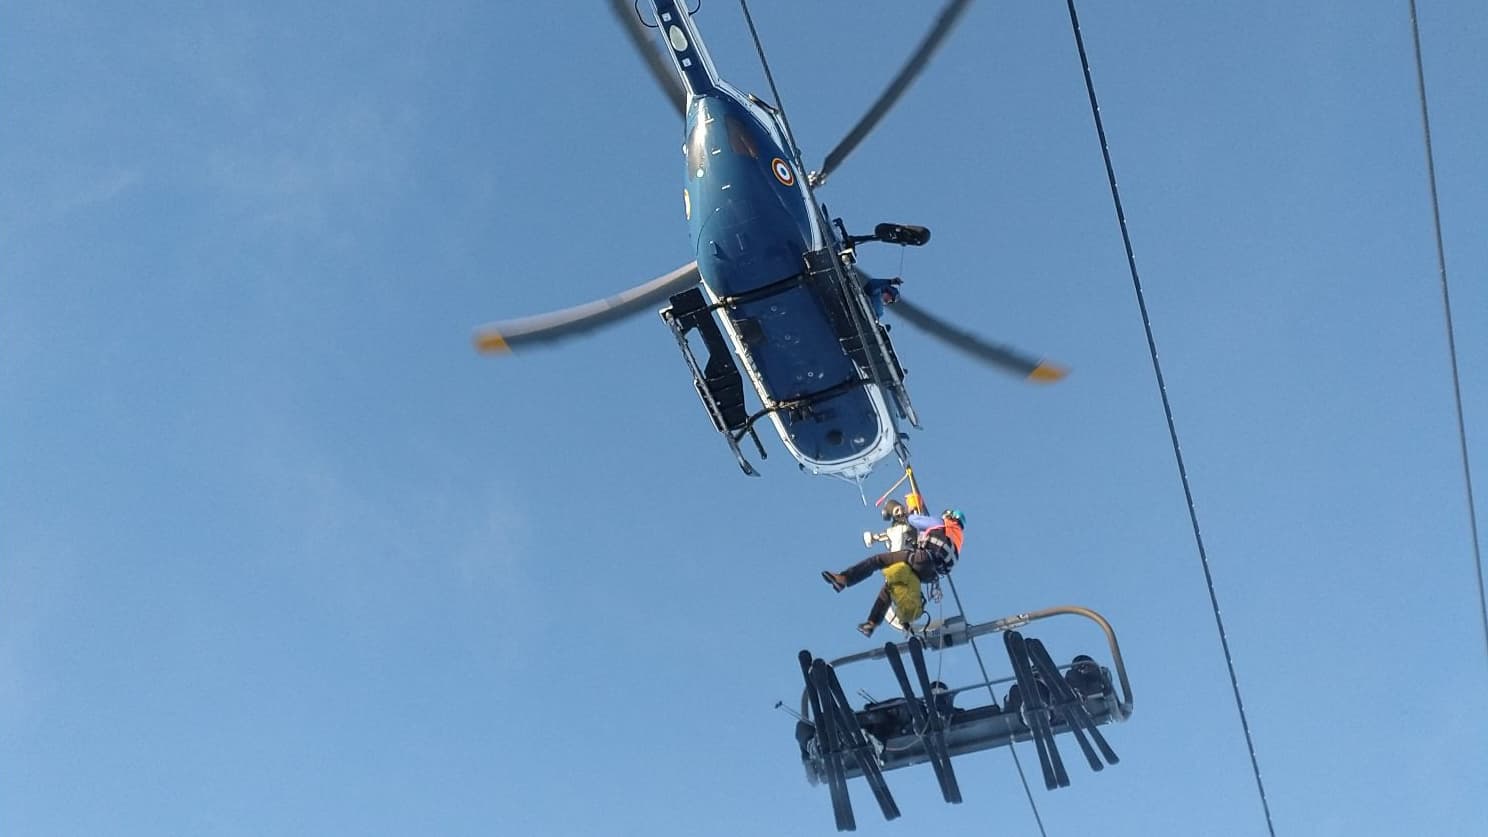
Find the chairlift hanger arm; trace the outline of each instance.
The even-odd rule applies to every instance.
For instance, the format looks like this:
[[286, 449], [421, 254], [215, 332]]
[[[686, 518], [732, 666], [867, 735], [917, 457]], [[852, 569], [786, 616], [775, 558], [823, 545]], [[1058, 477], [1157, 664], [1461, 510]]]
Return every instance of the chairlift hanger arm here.
[[[971, 639], [1024, 626], [1033, 622], [1058, 616], [1079, 616], [1095, 622], [1105, 635], [1113, 666], [1117, 675], [1121, 696], [1116, 708], [1120, 721], [1129, 718], [1134, 708], [1132, 690], [1114, 629], [1102, 615], [1089, 608], [1067, 605], [1016, 614], [987, 622], [975, 624], [949, 620], [943, 625], [928, 632], [925, 640], [930, 647], [938, 649], [966, 644]], [[882, 647], [835, 658], [829, 662], [835, 668], [858, 662], [883, 658], [886, 652]], [[898, 643], [897, 648], [907, 650], [907, 643]]]

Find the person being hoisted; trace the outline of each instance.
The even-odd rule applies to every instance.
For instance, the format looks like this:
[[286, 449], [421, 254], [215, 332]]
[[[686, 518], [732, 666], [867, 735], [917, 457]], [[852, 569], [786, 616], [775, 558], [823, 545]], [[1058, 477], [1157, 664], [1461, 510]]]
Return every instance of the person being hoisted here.
[[[887, 570], [897, 564], [905, 563], [922, 583], [933, 583], [940, 575], [948, 575], [957, 561], [964, 537], [965, 515], [955, 508], [944, 511], [939, 519], [917, 514], [908, 515], [906, 523], [920, 532], [917, 542], [913, 547], [873, 555], [839, 573], [824, 571], [821, 577], [837, 592], [861, 582], [876, 570]], [[857, 628], [865, 636], [870, 636], [883, 620], [891, 601], [890, 585], [886, 582], [874, 601], [867, 620]]]
[[874, 543], [885, 543], [889, 552], [897, 552], [909, 548], [918, 536], [918, 530], [908, 522], [909, 511], [905, 505], [894, 499], [888, 499], [881, 513], [890, 524], [882, 533], [863, 532], [864, 547], [872, 548]]
[[[911, 630], [914, 623], [923, 615], [926, 604], [921, 581], [907, 563], [901, 562], [892, 565], [883, 571], [885, 587], [889, 590], [890, 604], [882, 620], [902, 630]], [[884, 505], [881, 514], [891, 524], [881, 533], [863, 532], [864, 546], [872, 549], [875, 543], [885, 543], [887, 552], [900, 552], [916, 544], [919, 532], [908, 521], [909, 511], [906, 505], [891, 499]], [[940, 601], [938, 580], [931, 585], [933, 600]], [[913, 493], [910, 500], [916, 502]]]

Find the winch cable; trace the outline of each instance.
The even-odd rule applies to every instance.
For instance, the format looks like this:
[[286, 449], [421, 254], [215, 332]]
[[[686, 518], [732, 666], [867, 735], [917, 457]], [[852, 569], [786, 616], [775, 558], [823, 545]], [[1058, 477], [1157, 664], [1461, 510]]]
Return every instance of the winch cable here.
[[1427, 101], [1416, 0], [1409, 0], [1409, 7], [1426, 161], [1438, 267], [1455, 404], [1460, 456], [1462, 464], [1477, 583], [1480, 614], [1486, 651], [1488, 651], [1488, 598], [1485, 594], [1483, 565], [1472, 483], [1459, 374], [1459, 370], [1445, 253], [1433, 149]]
[[1269, 834], [1275, 837], [1275, 829], [1258, 762], [1254, 742], [1245, 711], [1240, 688], [1220, 609], [1210, 564], [1202, 537], [1193, 496], [1159, 359], [1152, 327], [1134, 255], [1133, 247], [1119, 191], [1086, 51], [1079, 25], [1075, 0], [1067, 0], [1073, 35], [1081, 63], [1083, 75], [1129, 269], [1141, 317], [1172, 446], [1187, 505], [1190, 522], [1226, 664], [1234, 698], [1248, 751], [1256, 786]]

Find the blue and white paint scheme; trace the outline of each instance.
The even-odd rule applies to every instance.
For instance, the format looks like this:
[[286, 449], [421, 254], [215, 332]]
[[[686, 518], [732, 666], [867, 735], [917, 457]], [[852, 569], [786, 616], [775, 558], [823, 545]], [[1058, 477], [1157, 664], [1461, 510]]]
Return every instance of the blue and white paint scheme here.
[[773, 410], [769, 415], [789, 453], [810, 473], [859, 479], [895, 450], [899, 435], [895, 414], [883, 389], [870, 381], [844, 349], [819, 297], [823, 291], [806, 282], [790, 284], [772, 293], [750, 295], [803, 273], [805, 253], [843, 246], [817, 207], [778, 114], [720, 78], [684, 4], [665, 0], [653, 0], [654, 17], [674, 66], [688, 92], [683, 153], [686, 165], [684, 204], [702, 283], [711, 303], [742, 297], [718, 309], [719, 319], [765, 408], [827, 391], [851, 379], [862, 382], [815, 399], [805, 411]]
[[[923, 226], [879, 223], [870, 235], [849, 234], [842, 219], [829, 219], [813, 192], [868, 135], [924, 68], [971, 1], [948, 0], [925, 37], [877, 99], [823, 158], [819, 171], [807, 175], [783, 112], [721, 79], [685, 4], [670, 0], [650, 0], [651, 21], [639, 12], [639, 0], [609, 0], [611, 9], [684, 122], [684, 206], [696, 260], [619, 293], [548, 313], [486, 324], [475, 331], [475, 347], [482, 352], [507, 354], [588, 334], [649, 310], [657, 313], [672, 333], [712, 426], [724, 437], [744, 474], [759, 475], [740, 447], [747, 437], [766, 456], [756, 428], [768, 417], [791, 455], [805, 472], [859, 481], [890, 453], [909, 463], [901, 426], [919, 427], [882, 314], [892, 301], [896, 318], [972, 359], [1042, 384], [1059, 380], [1066, 372], [1056, 364], [992, 342], [898, 294], [900, 279], [874, 280], [856, 268], [856, 246], [869, 242], [922, 247], [931, 235]], [[660, 33], [666, 57], [654, 50], [651, 29]], [[752, 389], [760, 409], [750, 407]]]

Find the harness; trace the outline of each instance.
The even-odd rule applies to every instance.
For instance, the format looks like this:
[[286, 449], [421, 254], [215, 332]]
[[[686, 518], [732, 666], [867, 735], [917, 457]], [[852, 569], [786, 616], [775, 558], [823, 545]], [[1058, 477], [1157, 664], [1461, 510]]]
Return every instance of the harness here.
[[920, 547], [930, 558], [933, 565], [938, 574], [944, 575], [950, 572], [958, 558], [959, 550], [954, 542], [953, 537], [947, 534], [944, 527], [937, 527], [926, 531], [922, 536]]

